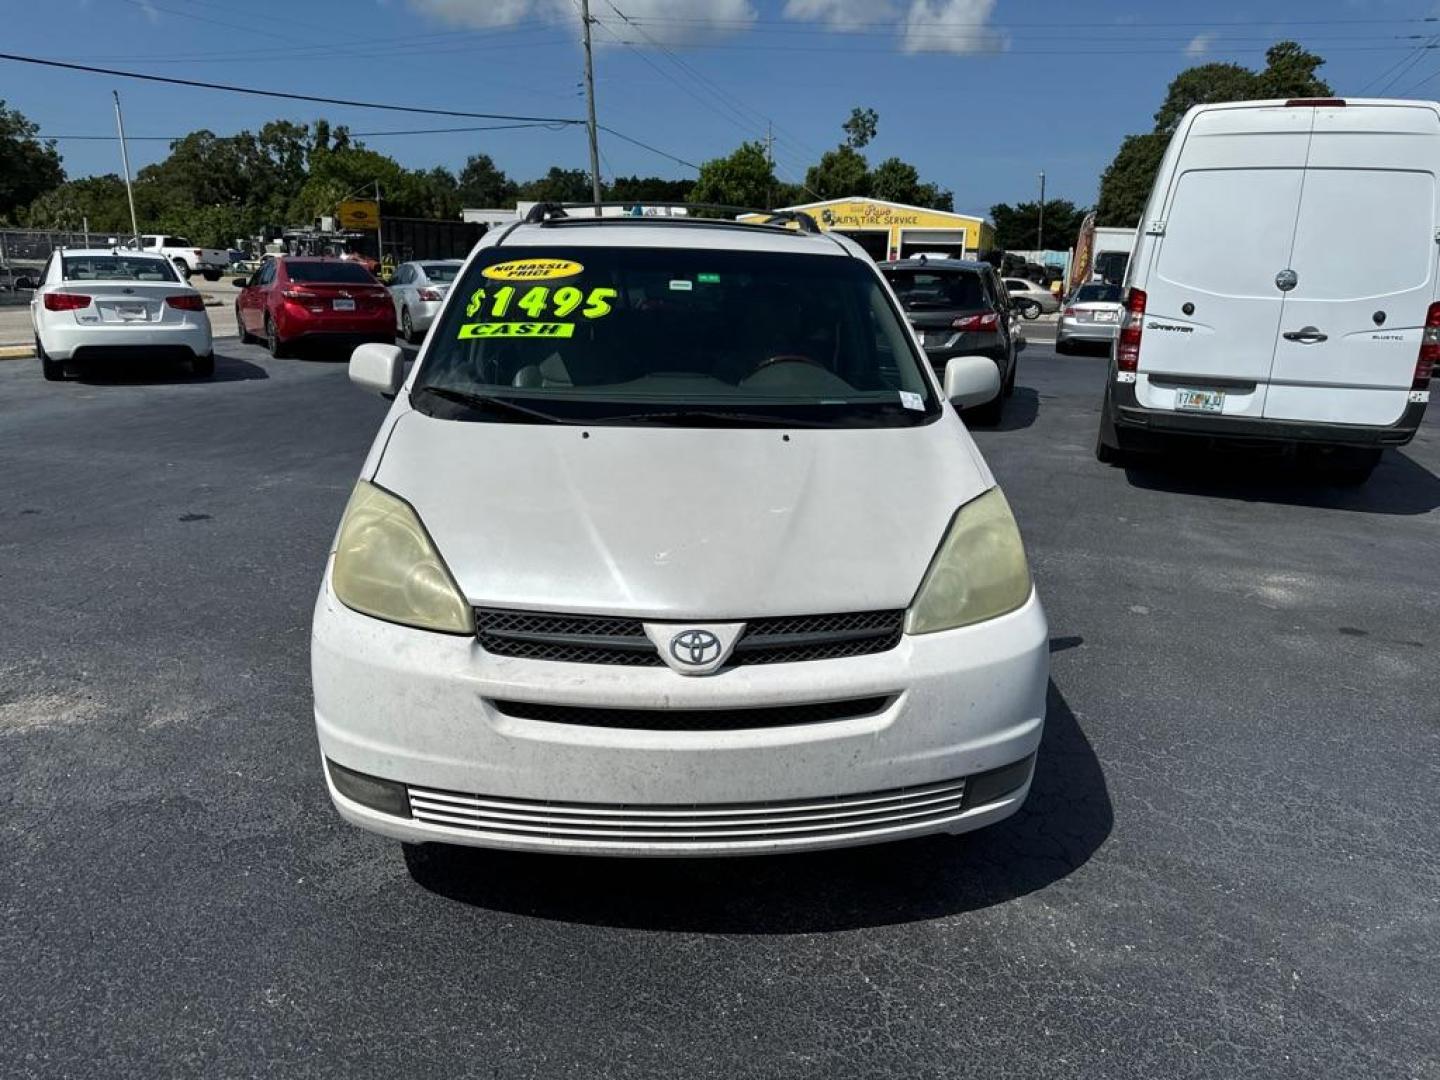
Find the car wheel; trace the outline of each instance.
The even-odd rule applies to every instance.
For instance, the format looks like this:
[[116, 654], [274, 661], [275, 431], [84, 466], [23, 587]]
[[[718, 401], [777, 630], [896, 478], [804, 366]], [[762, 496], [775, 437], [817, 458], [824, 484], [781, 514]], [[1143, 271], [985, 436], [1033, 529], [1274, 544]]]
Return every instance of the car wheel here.
[[210, 282], [214, 282], [219, 280], [221, 276], [220, 272], [217, 270], [205, 270], [203, 273], [205, 280]]
[[182, 280], [188, 280], [191, 276], [191, 270], [187, 263], [181, 258], [176, 257], [172, 262], [176, 270], [179, 274]]
[[192, 373], [197, 377], [207, 378], [213, 376], [215, 369], [215, 358], [213, 352], [202, 356], [195, 356], [191, 362]]
[[1003, 397], [1008, 398], [1013, 396], [1015, 391], [1018, 371], [1018, 354], [1012, 358], [1009, 371], [1004, 381], [1002, 389]]
[[272, 317], [267, 313], [265, 317], [265, 334], [266, 346], [272, 358], [283, 358], [287, 353], [287, 347], [280, 337], [276, 326]]
[[1006, 396], [1003, 383], [1001, 390], [994, 399], [981, 405], [973, 407], [965, 411], [965, 418], [968, 422], [981, 426], [992, 426], [998, 424], [1001, 420]]
[[253, 343], [255, 339], [246, 329], [242, 317], [242, 313], [238, 301], [235, 307], [235, 318], [239, 342], [243, 345]]
[[1020, 313], [1025, 320], [1035, 320], [1041, 313], [1041, 306], [1038, 301], [1030, 300], [1025, 300], [1021, 302]]
[[60, 361], [53, 360], [46, 354], [37, 335], [35, 342], [36, 353], [41, 361], [43, 378], [48, 381], [63, 381], [65, 377], [64, 364]]
[[1054, 349], [1057, 354], [1064, 355], [1068, 355], [1071, 351], [1071, 346], [1067, 340], [1057, 337], [1054, 345]]
[[401, 318], [401, 337], [408, 344], [419, 344], [424, 335], [417, 336], [414, 329], [412, 317], [407, 307], [402, 309]]

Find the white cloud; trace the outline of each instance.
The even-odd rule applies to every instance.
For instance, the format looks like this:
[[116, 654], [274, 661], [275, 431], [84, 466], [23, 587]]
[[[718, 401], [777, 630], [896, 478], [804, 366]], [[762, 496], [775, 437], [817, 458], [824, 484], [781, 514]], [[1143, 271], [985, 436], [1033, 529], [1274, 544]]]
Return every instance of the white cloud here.
[[138, 5], [148, 20], [152, 24], [158, 24], [160, 20], [160, 13], [149, 0], [138, 0]]
[[853, 31], [894, 16], [895, 10], [889, 0], [787, 0], [783, 13], [786, 18], [822, 22], [832, 29], [842, 31]]
[[1216, 39], [1216, 34], [1207, 32], [1198, 34], [1185, 46], [1184, 53], [1187, 57], [1198, 58], [1207, 55]]
[[[757, 15], [749, 0], [615, 0], [615, 9], [604, 0], [592, 0], [591, 14], [603, 28], [594, 37], [599, 46], [620, 38], [643, 45], [649, 40], [663, 45], [687, 45], [743, 32], [753, 23]], [[476, 29], [497, 29], [537, 20], [578, 26], [577, 8], [571, 0], [409, 0], [414, 8], [441, 21]], [[634, 22], [630, 25], [615, 11], [616, 7]]]
[[912, 0], [902, 31], [902, 49], [907, 52], [946, 52], [961, 54], [997, 51], [1008, 47], [1008, 35], [987, 26], [997, 0]]

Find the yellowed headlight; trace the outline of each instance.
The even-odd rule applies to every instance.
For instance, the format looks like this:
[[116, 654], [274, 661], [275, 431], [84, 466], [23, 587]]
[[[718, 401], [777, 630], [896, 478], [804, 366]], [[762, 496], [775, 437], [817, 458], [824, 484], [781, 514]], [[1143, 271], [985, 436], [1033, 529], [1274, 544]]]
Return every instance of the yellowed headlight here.
[[1031, 581], [1023, 544], [1010, 507], [999, 488], [994, 487], [958, 510], [906, 616], [905, 631], [910, 634], [924, 634], [973, 624], [1011, 612], [1023, 605], [1031, 593]]
[[364, 480], [358, 483], [347, 506], [338, 535], [331, 578], [336, 595], [349, 608], [377, 618], [429, 630], [460, 634], [473, 633], [473, 614], [414, 510], [405, 501]]

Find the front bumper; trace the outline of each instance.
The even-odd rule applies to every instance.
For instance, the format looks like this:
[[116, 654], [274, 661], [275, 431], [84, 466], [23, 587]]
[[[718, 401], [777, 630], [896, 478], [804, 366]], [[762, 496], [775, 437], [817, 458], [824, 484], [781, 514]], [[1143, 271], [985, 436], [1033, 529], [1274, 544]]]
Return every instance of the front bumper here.
[[1282, 443], [1298, 443], [1366, 447], [1404, 446], [1412, 440], [1423, 418], [1426, 407], [1426, 401], [1411, 401], [1394, 425], [1358, 425], [1316, 421], [1279, 420], [1257, 417], [1189, 412], [1176, 412], [1147, 408], [1139, 403], [1134, 382], [1122, 383], [1111, 381], [1108, 392], [1112, 406], [1111, 413], [1117, 430], [1124, 431], [1129, 445], [1142, 445], [1147, 433], [1163, 437], [1173, 435]]
[[[315, 609], [311, 650], [316, 725], [323, 758], [358, 773], [406, 785], [410, 814], [382, 813], [338, 792], [327, 767], [327, 785], [340, 815], [360, 826], [406, 841], [614, 855], [719, 855], [836, 847], [938, 832], [962, 832], [1002, 819], [1022, 805], [1030, 780], [980, 805], [955, 795], [956, 784], [1033, 756], [1041, 739], [1048, 674], [1048, 638], [1043, 609], [1034, 594], [1018, 611], [980, 625], [903, 640], [890, 652], [845, 659], [733, 668], [709, 677], [683, 677], [665, 668], [616, 667], [501, 658], [483, 652], [473, 638], [416, 631], [359, 615], [336, 600], [327, 576]], [[495, 700], [616, 708], [676, 709], [751, 708], [872, 696], [887, 699], [878, 711], [837, 721], [737, 730], [638, 730], [524, 719], [498, 711]], [[748, 815], [759, 827], [739, 832], [697, 828], [655, 836], [655, 821], [701, 822], [718, 816]], [[858, 807], [886, 799], [905, 804], [884, 819], [835, 807], [847, 799]], [[578, 815], [605, 827], [563, 828]], [[808, 815], [814, 827], [795, 830], [794, 814]], [[459, 809], [449, 816], [434, 810], [447, 802]]]
[[63, 361], [77, 360], [136, 359], [182, 355], [207, 356], [213, 351], [212, 333], [207, 318], [205, 322], [191, 323], [127, 325], [107, 324], [64, 326], [46, 326], [38, 334], [45, 352], [52, 360]]

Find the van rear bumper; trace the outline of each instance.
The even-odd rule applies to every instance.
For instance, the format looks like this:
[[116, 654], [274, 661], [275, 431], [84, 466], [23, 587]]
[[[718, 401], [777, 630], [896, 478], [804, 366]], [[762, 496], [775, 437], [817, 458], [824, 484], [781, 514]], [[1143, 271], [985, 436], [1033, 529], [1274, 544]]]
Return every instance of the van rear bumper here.
[[1424, 416], [1426, 402], [1410, 402], [1396, 424], [1379, 426], [1341, 424], [1319, 421], [1276, 420], [1263, 418], [1184, 412], [1172, 412], [1146, 408], [1138, 403], [1134, 384], [1110, 382], [1108, 392], [1112, 406], [1111, 413], [1116, 427], [1132, 435], [1142, 432], [1227, 439], [1376, 447], [1403, 446], [1412, 440]]

